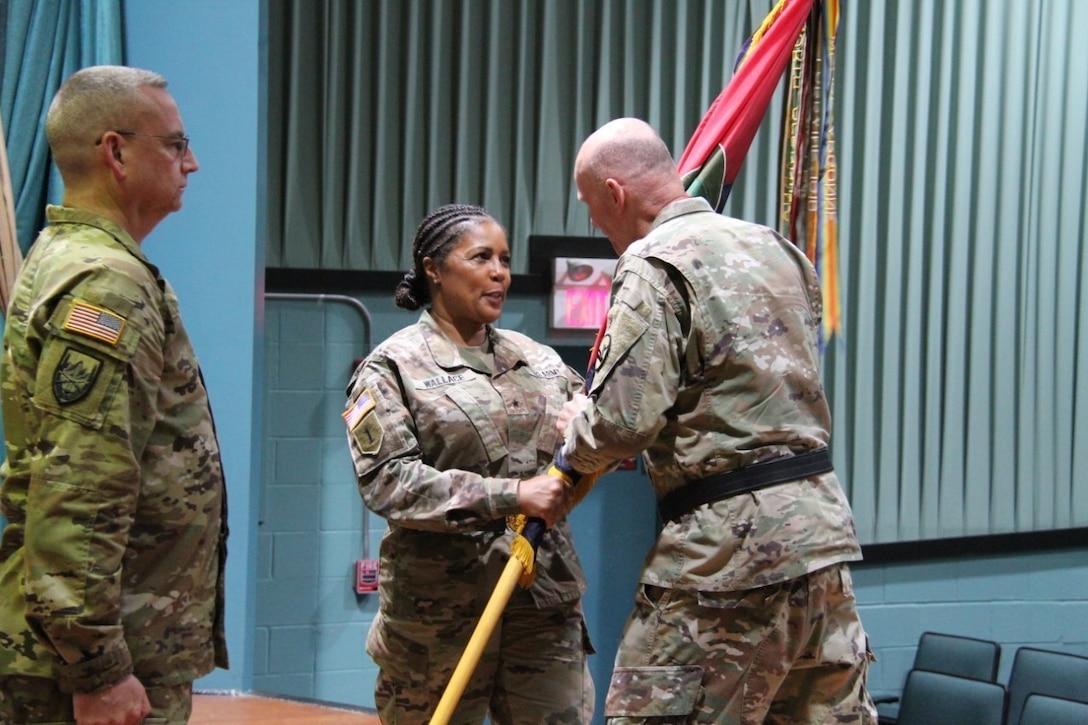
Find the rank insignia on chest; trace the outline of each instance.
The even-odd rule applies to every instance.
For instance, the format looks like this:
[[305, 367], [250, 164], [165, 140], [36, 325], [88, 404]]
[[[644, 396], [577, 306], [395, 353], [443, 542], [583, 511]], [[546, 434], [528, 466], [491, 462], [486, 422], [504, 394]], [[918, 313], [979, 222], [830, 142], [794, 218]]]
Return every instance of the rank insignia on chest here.
[[372, 410], [377, 406], [373, 395], [369, 389], [365, 389], [352, 406], [345, 411], [342, 415], [347, 425], [349, 431], [354, 430], [359, 423]]
[[76, 299], [63, 325], [65, 330], [94, 338], [116, 346], [127, 319], [108, 310], [101, 308]]
[[53, 372], [52, 385], [54, 394], [59, 404], [71, 404], [83, 398], [93, 387], [102, 366], [102, 360], [70, 347], [65, 352]]

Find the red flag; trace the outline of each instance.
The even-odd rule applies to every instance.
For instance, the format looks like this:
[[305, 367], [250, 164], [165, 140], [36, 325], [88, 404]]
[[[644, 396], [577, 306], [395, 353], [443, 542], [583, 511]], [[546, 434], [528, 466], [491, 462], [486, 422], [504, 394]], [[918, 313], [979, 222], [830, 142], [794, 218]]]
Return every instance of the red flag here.
[[821, 338], [825, 341], [841, 330], [837, 266], [837, 208], [832, 79], [839, 10], [838, 0], [780, 0], [740, 52], [732, 77], [704, 116], [680, 158], [678, 167], [688, 194], [705, 197], [720, 214], [733, 183], [783, 74], [790, 67], [785, 83], [786, 93], [782, 131], [780, 191], [780, 231], [805, 251], [821, 277], [824, 305]]
[[732, 78], [712, 104], [689, 141], [677, 165], [690, 194], [704, 196], [720, 213], [753, 138], [765, 114], [771, 98], [792, 55], [795, 43], [803, 30], [814, 0], [780, 0], [742, 51]]

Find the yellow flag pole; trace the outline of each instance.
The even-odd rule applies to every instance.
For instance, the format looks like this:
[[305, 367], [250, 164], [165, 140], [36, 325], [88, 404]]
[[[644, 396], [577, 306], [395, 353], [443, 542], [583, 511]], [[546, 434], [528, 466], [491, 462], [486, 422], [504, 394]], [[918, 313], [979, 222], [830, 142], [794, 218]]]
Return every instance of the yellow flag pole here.
[[[430, 721], [430, 725], [447, 725], [482, 655], [485, 646], [495, 628], [516, 585], [520, 583], [525, 588], [531, 587], [535, 571], [535, 552], [545, 532], [545, 525], [541, 519], [518, 516], [517, 535], [511, 545], [511, 554], [490, 598]], [[574, 487], [572, 507], [577, 505], [588, 493], [599, 478], [599, 473], [582, 475], [575, 473], [571, 474], [553, 464], [548, 472]], [[556, 455], [560, 464], [566, 466], [561, 457]]]
[[483, 653], [484, 648], [504, 610], [507, 603], [524, 571], [521, 561], [514, 555], [509, 559], [453, 674], [430, 722], [431, 725], [447, 725]]

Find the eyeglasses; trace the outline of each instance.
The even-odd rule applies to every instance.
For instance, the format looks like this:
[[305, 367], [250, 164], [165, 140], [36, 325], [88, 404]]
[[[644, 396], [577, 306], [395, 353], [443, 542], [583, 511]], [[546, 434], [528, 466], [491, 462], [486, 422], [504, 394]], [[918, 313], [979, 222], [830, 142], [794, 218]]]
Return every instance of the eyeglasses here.
[[[140, 136], [170, 140], [178, 158], [184, 158], [188, 151], [190, 139], [188, 136], [183, 136], [152, 134], [138, 132], [127, 130], [114, 129], [113, 132], [124, 136]], [[103, 138], [100, 136], [94, 144], [101, 145]]]

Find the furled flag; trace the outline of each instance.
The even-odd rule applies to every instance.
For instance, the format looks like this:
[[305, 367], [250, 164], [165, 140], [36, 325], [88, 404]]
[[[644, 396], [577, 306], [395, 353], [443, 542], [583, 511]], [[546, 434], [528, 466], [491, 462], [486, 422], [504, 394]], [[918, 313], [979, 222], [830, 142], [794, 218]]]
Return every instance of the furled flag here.
[[732, 78], [712, 104], [689, 141], [677, 165], [689, 193], [703, 196], [721, 213], [730, 190], [773, 95], [788, 66], [791, 72], [784, 77], [788, 92], [783, 113], [780, 185], [780, 232], [804, 250], [817, 269], [823, 285], [824, 308], [822, 336], [825, 341], [840, 331], [838, 303], [836, 177], [832, 115], [834, 48], [839, 13], [838, 0], [780, 0], [740, 51]]

